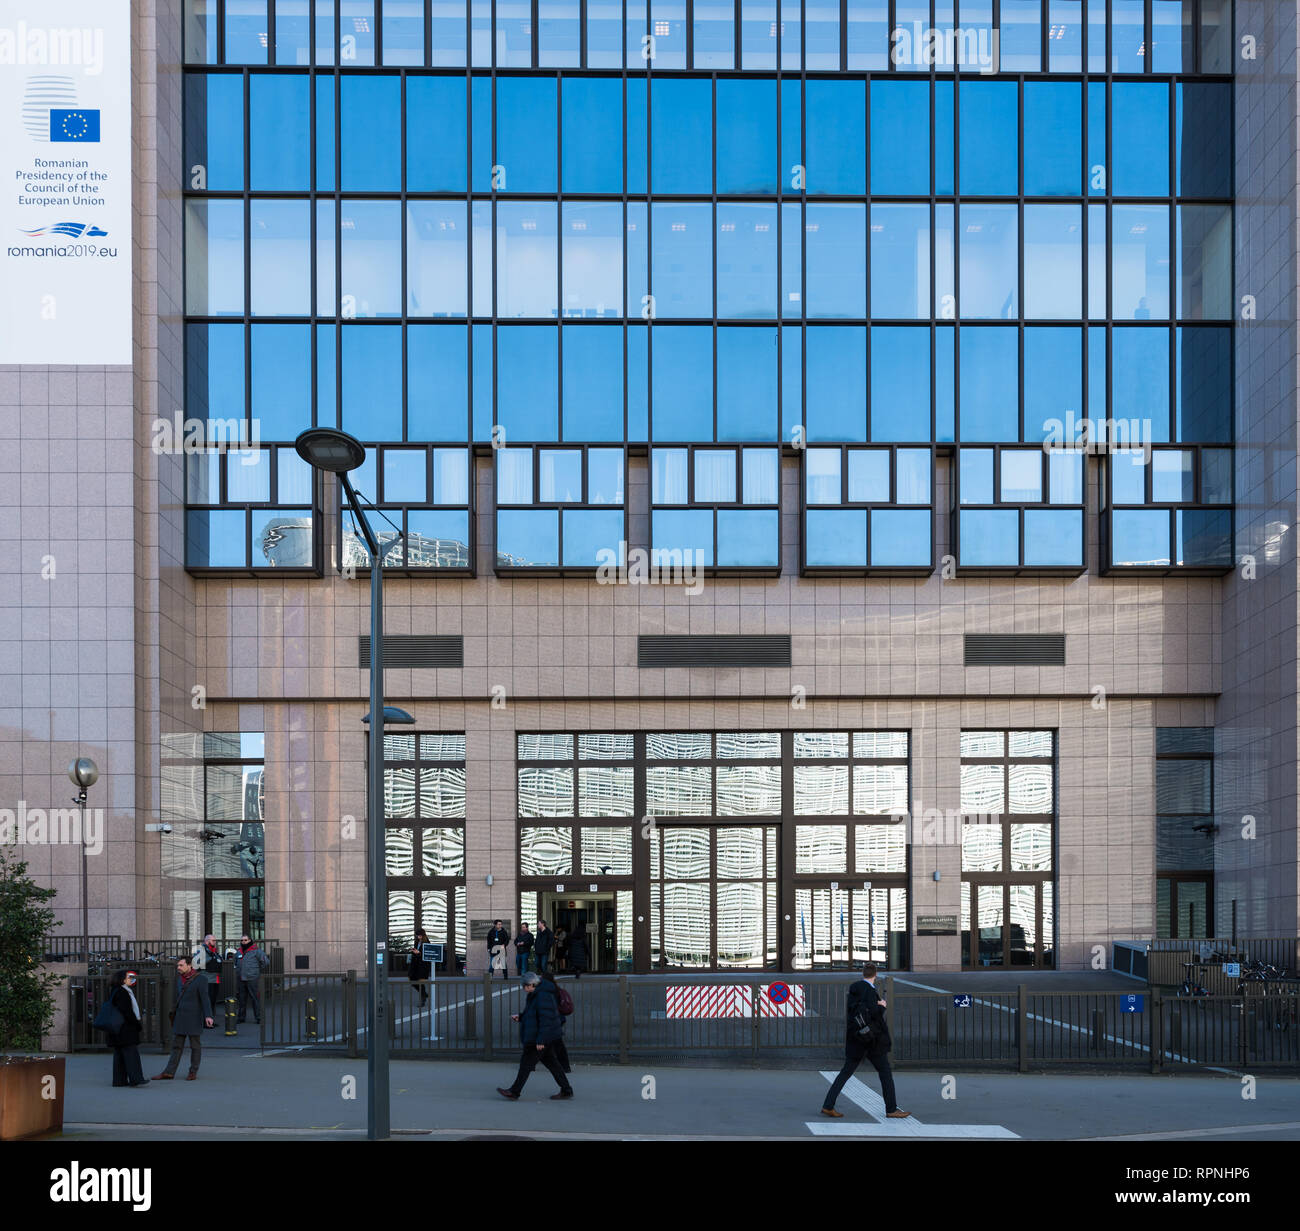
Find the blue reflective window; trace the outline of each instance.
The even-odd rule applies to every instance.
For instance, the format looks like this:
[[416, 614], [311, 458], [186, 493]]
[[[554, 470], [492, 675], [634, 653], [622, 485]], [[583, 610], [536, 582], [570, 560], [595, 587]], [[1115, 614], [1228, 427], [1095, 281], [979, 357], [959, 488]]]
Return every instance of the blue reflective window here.
[[225, 62], [229, 64], [264, 64], [268, 63], [267, 30], [267, 0], [227, 0], [225, 8]]
[[841, 482], [842, 450], [834, 448], [810, 448], [804, 451], [805, 464], [805, 503], [810, 505], [819, 504], [841, 504], [842, 492]]
[[779, 0], [781, 11], [781, 26], [780, 55], [782, 68], [798, 71], [801, 66], [802, 43], [801, 8], [798, 0]]
[[652, 415], [653, 439], [660, 441], [689, 441], [709, 438], [713, 412], [713, 331], [709, 326], [655, 327], [652, 340]]
[[807, 191], [811, 194], [839, 194], [863, 196], [866, 190], [866, 116], [865, 83], [860, 81], [812, 79], [806, 82], [805, 118]]
[[775, 193], [780, 169], [777, 154], [776, 82], [772, 80], [749, 80], [734, 78], [720, 78], [717, 83], [717, 189], [718, 193]]
[[959, 94], [960, 115], [959, 136], [959, 185], [962, 195], [1016, 195], [1018, 188], [1018, 90], [1015, 82], [979, 82], [963, 80]]
[[890, 475], [890, 458], [888, 450], [868, 449], [848, 450], [848, 502], [853, 503], [889, 503], [891, 498]]
[[[623, 185], [623, 82], [617, 78], [569, 78], [562, 81], [562, 175], [564, 191], [568, 193], [620, 193]], [[640, 134], [644, 143], [644, 120]], [[644, 178], [644, 157], [642, 157], [642, 174]]]
[[737, 499], [736, 484], [736, 451], [731, 449], [723, 450], [699, 449], [694, 452], [694, 503], [735, 503]]
[[777, 449], [746, 448], [742, 450], [742, 481], [741, 502], [748, 505], [778, 504], [779, 500], [780, 480], [780, 459]]
[[626, 180], [628, 193], [643, 193], [647, 191], [647, 82], [646, 78], [628, 77], [625, 82], [626, 92]]
[[999, 12], [999, 67], [1003, 72], [1037, 72], [1041, 70], [1041, 0], [1001, 0]]
[[1195, 497], [1194, 454], [1189, 450], [1160, 450], [1153, 452], [1151, 462], [1151, 479], [1152, 501], [1156, 503], [1191, 502]]
[[705, 566], [714, 564], [713, 539], [713, 514], [711, 510], [677, 509], [653, 509], [651, 515], [651, 551], [675, 551], [698, 553], [684, 558]]
[[848, 0], [846, 35], [848, 65], [849, 69], [886, 69], [888, 64], [888, 0]]
[[961, 448], [959, 452], [959, 471], [960, 503], [964, 505], [991, 504], [994, 499], [994, 451], [990, 449]]
[[333, 199], [318, 199], [316, 203], [315, 224], [316, 270], [316, 313], [321, 316], [334, 316], [338, 314], [338, 303], [335, 249], [337, 234], [335, 203]]
[[779, 511], [775, 509], [720, 509], [717, 513], [717, 564], [721, 567], [775, 567], [779, 562]]
[[313, 469], [291, 447], [277, 449], [277, 497], [280, 502], [306, 505], [311, 503]]
[[954, 165], [955, 160], [954, 113], [954, 87], [951, 81], [936, 80], [934, 84], [934, 187], [936, 194], [951, 195], [955, 189]]
[[347, 200], [342, 203], [340, 225], [342, 240], [341, 286], [345, 315], [364, 317], [401, 315], [401, 204], [396, 201], [367, 201]]
[[332, 324], [317, 325], [315, 332], [316, 352], [316, 419], [318, 424], [339, 427], [338, 400], [339, 393], [337, 368], [338, 348], [338, 327]]
[[407, 187], [410, 192], [464, 191], [467, 186], [468, 165], [466, 140], [467, 122], [467, 89], [463, 78], [432, 76], [408, 76], [406, 101]]
[[539, 0], [538, 62], [542, 67], [559, 66], [579, 66], [581, 57], [581, 43], [579, 5], [578, 0]]
[[1050, 16], [1052, 40], [1049, 44], [1051, 72], [1079, 72], [1083, 70], [1083, 8], [1081, 0], [1050, 0]]
[[901, 504], [916, 504], [929, 503], [931, 498], [932, 455], [929, 449], [898, 449], [896, 453], [896, 503]]
[[469, 499], [469, 456], [466, 449], [433, 449], [433, 503], [438, 504], [467, 504]]
[[1177, 195], [1198, 198], [1227, 198], [1232, 196], [1232, 86], [1226, 83], [1182, 82], [1175, 85], [1175, 144]]
[[542, 503], [581, 503], [583, 498], [582, 481], [582, 452], [578, 449], [540, 449], [538, 453], [538, 467], [539, 481], [538, 500]]
[[554, 318], [557, 313], [557, 255], [556, 206], [554, 202], [514, 202], [500, 201], [496, 210], [497, 312], [499, 317], [535, 317]]
[[497, 77], [496, 108], [496, 174], [498, 191], [554, 193], [556, 189], [556, 80], [548, 77], [504, 77]]
[[862, 205], [808, 205], [806, 212], [806, 313], [809, 318], [862, 318], [866, 316], [866, 207]]
[[497, 329], [497, 423], [504, 428], [508, 440], [554, 441], [558, 439], [558, 329], [538, 326], [502, 326]]
[[218, 64], [218, 17], [216, 5], [210, 5], [207, 0], [185, 0], [183, 20], [184, 26], [184, 59], [187, 64]]
[[1232, 314], [1232, 208], [1227, 205], [1178, 205], [1177, 210], [1177, 240], [1176, 299], [1179, 319], [1200, 320], [1228, 320]]
[[864, 509], [819, 509], [808, 511], [805, 516], [806, 535], [805, 560], [808, 566], [865, 566], [867, 562], [867, 533], [868, 511]]
[[465, 202], [439, 201], [407, 201], [407, 311], [410, 316], [421, 317], [465, 316], [467, 309], [467, 228]]
[[[1086, 84], [1088, 116], [1087, 194], [1091, 196], [1105, 196], [1109, 189], [1109, 181], [1107, 175], [1106, 140], [1106, 83], [1093, 81]], [[1089, 12], [1094, 8], [1094, 4], [1089, 6]]]
[[[1066, 425], [1072, 422], [1076, 424], [1083, 417], [1082, 400], [1082, 333], [1078, 327], [1032, 327], [1024, 330], [1024, 420], [1026, 440], [1039, 441], [1049, 437], [1059, 441], [1067, 438]], [[1068, 431], [1068, 440], [1076, 439], [1076, 429]]]
[[1194, 71], [1193, 23], [1194, 19], [1192, 0], [1186, 2], [1186, 24], [1184, 25], [1184, 0], [1152, 0], [1151, 10], [1152, 32], [1152, 68], [1155, 73], [1176, 73]]
[[244, 315], [244, 212], [242, 200], [187, 200], [185, 233], [186, 251], [186, 309], [188, 314], [199, 316]]
[[493, 110], [491, 77], [476, 76], [471, 79], [470, 115], [471, 119], [470, 148], [470, 183], [473, 191], [486, 192], [492, 190], [492, 169], [494, 162], [492, 142], [492, 128]]
[[1136, 421], [1140, 439], [1158, 442], [1168, 441], [1170, 420], [1169, 331], [1165, 328], [1117, 327], [1112, 330], [1112, 414], [1114, 418]]
[[254, 435], [265, 441], [290, 441], [311, 425], [311, 336], [309, 324], [254, 324], [251, 329], [251, 411]]
[[713, 313], [711, 278], [701, 277], [701, 271], [711, 270], [713, 265], [712, 238], [712, 207], [706, 204], [672, 204], [654, 203], [652, 207], [653, 240], [652, 245], [652, 288], [656, 318], [711, 317]]
[[566, 325], [562, 330], [563, 399], [562, 419], [563, 439], [577, 441], [618, 441], [623, 439], [623, 329], [619, 326], [580, 327]]
[[621, 559], [620, 545], [626, 538], [624, 515], [622, 509], [564, 509], [562, 513], [563, 535], [563, 563], [568, 566], [580, 567], [614, 563]]
[[936, 328], [934, 335], [935, 359], [935, 440], [941, 442], [951, 442], [955, 440], [955, 380], [956, 376], [955, 339], [955, 328]]
[[400, 78], [388, 75], [343, 76], [341, 103], [341, 187], [346, 191], [398, 191], [401, 187], [400, 137], [401, 111]]
[[383, 62], [387, 65], [422, 66], [424, 62], [424, 13], [422, 0], [383, 0]]
[[386, 449], [382, 451], [383, 473], [382, 499], [386, 503], [428, 503], [427, 455], [425, 449]]
[[960, 234], [959, 251], [961, 296], [960, 313], [963, 318], [1013, 319], [1019, 316], [1018, 299], [1019, 227], [1016, 205], [1008, 204], [978, 205], [964, 204], [960, 208]]
[[803, 369], [802, 365], [803, 339], [802, 329], [798, 326], [784, 326], [781, 331], [781, 399], [782, 411], [781, 438], [788, 443], [803, 435]]
[[499, 567], [523, 566], [552, 567], [559, 563], [559, 511], [552, 509], [538, 510], [499, 510], [497, 514], [497, 563]]
[[870, 212], [871, 252], [871, 315], [876, 318], [929, 319], [930, 313], [930, 210], [928, 205], [882, 205], [873, 203]]
[[[807, 180], [802, 174], [803, 162], [803, 142], [802, 129], [803, 107], [800, 80], [787, 78], [780, 81], [778, 85], [781, 103], [780, 161], [783, 191], [800, 191]], [[786, 48], [783, 43], [782, 54], [784, 59]]]
[[247, 562], [246, 517], [244, 510], [190, 510], [187, 515], [186, 552], [187, 565], [193, 567], [245, 567]]
[[777, 313], [777, 209], [775, 205], [720, 203], [717, 207], [717, 314], [720, 318], [743, 319], [747, 318], [774, 319]]
[[649, 438], [649, 327], [629, 327], [626, 332], [627, 362], [627, 440], [643, 442]]
[[926, 326], [873, 326], [871, 333], [871, 439], [877, 441], [922, 441], [931, 439], [930, 376], [930, 328]]
[[959, 341], [960, 411], [960, 439], [970, 441], [1013, 441], [1019, 438], [1017, 394], [1019, 358], [1018, 329], [1005, 327], [963, 328]]
[[314, 28], [315, 60], [318, 65], [331, 65], [336, 63], [335, 12], [335, 0], [315, 0], [314, 11]]
[[782, 292], [781, 311], [783, 318], [799, 319], [802, 314], [803, 245], [804, 227], [802, 216], [802, 207], [798, 204], [781, 204], [781, 255], [783, 288]]
[[692, 65], [696, 68], [716, 68], [729, 69], [735, 67], [735, 22], [734, 5], [726, 0], [695, 0], [693, 7], [693, 30]]
[[[370, 66], [375, 64], [375, 31], [377, 27], [374, 12], [374, 0], [338, 0], [340, 21], [340, 60], [346, 66]], [[319, 14], [320, 4], [316, 7]]]
[[872, 509], [870, 513], [871, 525], [871, 566], [878, 567], [929, 566], [932, 560], [932, 518], [929, 510]]
[[1024, 158], [1024, 190], [1026, 195], [1072, 196], [1080, 194], [1081, 154], [1081, 85], [1075, 82], [1026, 82], [1024, 104], [1025, 145]]
[[1230, 567], [1234, 561], [1231, 531], [1231, 514], [1226, 510], [1179, 509], [1175, 513], [1175, 542], [1176, 564], [1188, 567]]
[[1111, 515], [1111, 560], [1116, 565], [1170, 565], [1170, 516], [1166, 510], [1114, 510]]
[[342, 429], [362, 439], [372, 441], [393, 441], [402, 439], [402, 329], [396, 325], [365, 326], [353, 325], [342, 327]]
[[500, 4], [494, 4], [495, 18], [496, 66], [501, 67], [529, 67], [532, 62], [533, 25], [531, 18], [531, 5], [514, 0], [501, 0]]
[[840, 8], [838, 0], [804, 0], [805, 37], [806, 41], [805, 56], [806, 67], [810, 70], [838, 70], [840, 63]]
[[[712, 189], [712, 81], [705, 79], [655, 79], [650, 82], [651, 111], [651, 191], [655, 193], [677, 193], [710, 194]], [[656, 56], [656, 67], [663, 67]]]
[[1175, 344], [1176, 394], [1175, 409], [1175, 440], [1191, 442], [1226, 443], [1232, 439], [1233, 398], [1231, 357], [1232, 341], [1231, 330], [1221, 327], [1176, 329]]
[[1005, 510], [987, 509], [962, 509], [959, 514], [960, 552], [960, 563], [965, 566], [983, 567], [1016, 566], [1020, 563], [1019, 532], [1019, 511], [1012, 509]]
[[282, 200], [254, 198], [250, 205], [250, 309], [253, 316], [305, 316], [311, 314], [311, 240], [310, 203], [306, 200]]
[[1170, 314], [1169, 207], [1164, 205], [1117, 205], [1112, 208], [1111, 233], [1111, 302], [1113, 318], [1138, 320], [1167, 319]]
[[[588, 0], [586, 29], [587, 37], [586, 51], [588, 67], [621, 67], [623, 63], [623, 11], [622, 0]], [[644, 20], [640, 25], [644, 31]]]
[[528, 448], [501, 447], [496, 452], [496, 497], [499, 505], [516, 504], [531, 504], [533, 500], [533, 451]]
[[622, 449], [611, 449], [593, 448], [588, 450], [588, 479], [587, 502], [593, 505], [623, 504], [625, 499], [624, 484], [624, 454]]
[[741, 15], [742, 63], [746, 69], [776, 69], [776, 0], [740, 0]]
[[778, 431], [777, 414], [777, 333], [775, 328], [758, 328], [720, 327], [717, 332], [717, 438], [724, 441], [775, 439]]
[[[1110, 0], [1111, 26], [1112, 71], [1118, 73], [1141, 73], [1145, 68], [1144, 0]], [[1117, 114], [1121, 113], [1117, 103]]]
[[467, 334], [464, 326], [410, 325], [407, 330], [408, 394], [408, 437], [413, 440], [467, 440], [469, 407]]
[[241, 503], [250, 502], [267, 503], [270, 499], [272, 454], [270, 450], [254, 449], [227, 454], [227, 471], [226, 500], [230, 503]]
[[310, 79], [303, 75], [255, 74], [250, 76], [250, 186], [251, 190], [286, 191], [307, 190], [310, 186]]
[[257, 567], [309, 567], [312, 563], [312, 530], [311, 511], [307, 509], [274, 508], [252, 511], [250, 536], [252, 566]]
[[562, 246], [564, 317], [620, 317], [623, 301], [623, 281], [622, 277], [624, 224], [623, 207], [617, 203], [606, 203], [565, 201], [563, 207]]
[[806, 416], [807, 438], [810, 442], [831, 441], [866, 441], [866, 328], [848, 326], [819, 326], [806, 329]]
[[1169, 90], [1167, 84], [1116, 82], [1112, 87], [1113, 124], [1112, 129], [1112, 191], [1117, 196], [1167, 196], [1169, 192]]
[[333, 191], [336, 185], [334, 78], [327, 75], [321, 75], [314, 78], [315, 88], [316, 156], [316, 188], [320, 191]]
[[472, 431], [474, 441], [487, 441], [491, 438], [493, 423], [493, 389], [494, 381], [493, 358], [493, 326], [485, 324], [473, 325], [471, 338], [472, 356]]
[[466, 65], [466, 35], [465, 0], [434, 0], [431, 11], [432, 65]]
[[1038, 449], [1025, 450], [1003, 450], [1000, 459], [1000, 476], [999, 503], [1042, 503], [1043, 463], [1044, 453]]
[[467, 511], [410, 509], [406, 514], [408, 563], [446, 567], [468, 567], [470, 562], [469, 516]]
[[1028, 205], [1024, 206], [1024, 312], [1026, 319], [1074, 319], [1082, 316], [1082, 208], [1077, 205]]
[[[243, 79], [239, 74], [192, 74], [185, 77], [185, 157], [188, 180], [193, 181], [196, 168], [202, 168], [203, 178], [196, 186], [212, 191], [241, 190], [244, 185], [244, 166]], [[259, 149], [259, 127], [255, 121], [253, 128], [253, 150]]]
[[1112, 453], [1109, 459], [1111, 479], [1111, 498], [1114, 504], [1141, 504], [1146, 502], [1146, 481], [1147, 469], [1145, 454], [1137, 450]]
[[648, 268], [649, 234], [648, 207], [644, 202], [628, 202], [625, 207], [626, 215], [626, 238], [625, 247], [627, 267], [626, 286], [626, 313], [629, 318], [647, 320], [653, 316], [652, 301], [649, 297], [649, 272]]
[[687, 43], [686, 0], [649, 0], [652, 31], [655, 37], [653, 61], [650, 66], [656, 69], [687, 67], [686, 57]]
[[689, 471], [688, 466], [689, 452], [686, 448], [652, 449], [651, 464], [652, 502], [656, 505], [665, 504], [685, 504], [689, 502]]
[[1024, 513], [1024, 565], [1032, 566], [1082, 567], [1083, 561], [1082, 509], [1027, 509]]
[[1083, 472], [1083, 453], [1054, 450], [1047, 455], [1048, 467], [1049, 499], [1052, 504], [1082, 504], [1084, 499]]

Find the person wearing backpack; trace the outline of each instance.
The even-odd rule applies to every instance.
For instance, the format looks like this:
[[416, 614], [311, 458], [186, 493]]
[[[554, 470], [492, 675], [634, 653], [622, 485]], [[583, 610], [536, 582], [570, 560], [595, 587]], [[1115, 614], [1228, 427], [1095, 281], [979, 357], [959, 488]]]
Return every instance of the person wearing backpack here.
[[884, 1014], [887, 1003], [876, 991], [877, 966], [868, 962], [862, 969], [862, 978], [850, 987], [847, 999], [846, 1049], [845, 1063], [828, 1092], [820, 1113], [833, 1118], [842, 1118], [844, 1114], [835, 1110], [835, 1103], [842, 1089], [865, 1057], [876, 1070], [880, 1079], [887, 1118], [908, 1118], [911, 1114], [898, 1108], [894, 1083], [888, 1057], [892, 1042]]
[[500, 1095], [512, 1101], [517, 1101], [528, 1078], [540, 1062], [552, 1075], [561, 1089], [550, 1097], [555, 1100], [573, 1099], [574, 1092], [559, 1063], [555, 1050], [555, 1042], [562, 1037], [562, 1023], [555, 997], [537, 973], [526, 973], [522, 979], [527, 999], [519, 1014], [512, 1015], [512, 1020], [519, 1021], [522, 1052], [518, 1073], [511, 1088], [497, 1088]]
[[[564, 1020], [574, 1012], [574, 1004], [571, 996], [565, 989], [559, 986], [554, 974], [544, 971], [540, 977], [555, 995], [557, 1007], [561, 1020], [561, 1031], [563, 1030]], [[571, 1067], [562, 1033], [553, 1045], [555, 1054], [565, 1075], [571, 1073]]]

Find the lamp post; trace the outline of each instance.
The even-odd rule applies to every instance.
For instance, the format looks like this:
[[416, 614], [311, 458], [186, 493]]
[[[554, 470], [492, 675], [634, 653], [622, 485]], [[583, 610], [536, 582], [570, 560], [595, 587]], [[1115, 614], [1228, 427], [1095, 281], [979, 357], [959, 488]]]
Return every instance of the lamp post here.
[[390, 1136], [389, 1051], [387, 999], [387, 899], [383, 815], [383, 732], [386, 715], [383, 704], [382, 557], [380, 545], [348, 476], [365, 461], [365, 449], [353, 436], [333, 428], [312, 428], [300, 434], [294, 444], [299, 455], [315, 469], [336, 474], [364, 537], [371, 560], [370, 713], [381, 715], [381, 721], [369, 723], [369, 771], [367, 797], [367, 897], [368, 939], [367, 956], [369, 1037], [367, 1051], [368, 1103], [367, 1118], [368, 1138], [379, 1141]]
[[98, 780], [98, 767], [92, 759], [81, 757], [69, 764], [68, 777], [79, 790], [74, 800], [81, 810], [80, 822], [80, 836], [82, 875], [81, 886], [82, 940], [82, 958], [89, 968], [88, 907], [88, 882], [85, 834], [85, 811], [88, 789]]

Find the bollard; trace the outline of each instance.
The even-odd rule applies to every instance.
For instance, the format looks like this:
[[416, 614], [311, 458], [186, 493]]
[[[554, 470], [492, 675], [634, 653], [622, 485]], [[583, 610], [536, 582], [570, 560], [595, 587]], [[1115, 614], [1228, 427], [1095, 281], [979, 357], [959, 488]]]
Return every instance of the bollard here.
[[948, 1013], [947, 1008], [942, 1006], [937, 1008], [937, 1036], [936, 1041], [938, 1046], [947, 1046], [949, 1041], [948, 1034]]
[[230, 1037], [237, 1036], [237, 999], [229, 996], [225, 1001], [225, 1036]]
[[314, 997], [308, 997], [306, 1001], [306, 1037], [313, 1041], [317, 1039], [317, 1024], [316, 1001]]

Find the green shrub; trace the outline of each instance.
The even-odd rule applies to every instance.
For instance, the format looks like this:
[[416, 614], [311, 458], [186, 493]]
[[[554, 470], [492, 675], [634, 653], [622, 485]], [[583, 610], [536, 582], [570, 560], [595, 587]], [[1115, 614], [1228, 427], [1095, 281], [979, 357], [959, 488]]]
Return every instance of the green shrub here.
[[41, 971], [45, 937], [53, 929], [55, 912], [44, 904], [56, 896], [56, 890], [43, 888], [27, 875], [27, 862], [11, 860], [4, 849], [0, 847], [0, 1051], [40, 1051], [42, 1037], [52, 1024], [54, 1016], [53, 988], [60, 981], [57, 975]]

